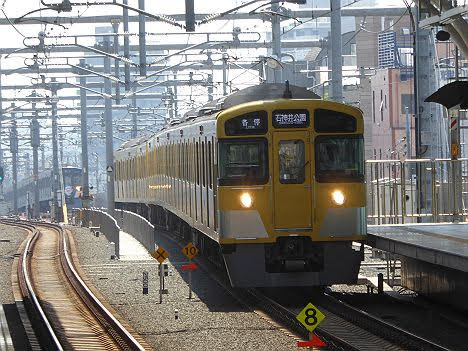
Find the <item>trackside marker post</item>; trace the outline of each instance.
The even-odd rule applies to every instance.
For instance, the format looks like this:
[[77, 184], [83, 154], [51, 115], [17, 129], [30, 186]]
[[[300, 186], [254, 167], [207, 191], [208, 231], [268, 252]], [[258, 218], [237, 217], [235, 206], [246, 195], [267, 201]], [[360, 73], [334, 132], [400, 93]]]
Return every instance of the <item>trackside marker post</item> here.
[[152, 254], [152, 255], [159, 263], [159, 275], [160, 279], [159, 298], [161, 304], [162, 302], [162, 298], [164, 287], [164, 279], [163, 266], [163, 262], [169, 257], [169, 253], [161, 246], [159, 246]]
[[322, 322], [325, 317], [313, 304], [309, 303], [295, 318], [309, 331], [309, 336], [310, 340], [306, 341], [301, 341], [297, 343], [297, 347], [321, 347], [326, 346], [326, 343], [322, 341], [319, 337], [314, 334], [313, 331]]
[[195, 263], [191, 261], [198, 253], [198, 249], [193, 245], [194, 244], [190, 242], [182, 249], [182, 253], [189, 259], [189, 264], [180, 266], [184, 270], [188, 270], [189, 272], [189, 299], [192, 299], [192, 270], [194, 270], [198, 268], [198, 267]]

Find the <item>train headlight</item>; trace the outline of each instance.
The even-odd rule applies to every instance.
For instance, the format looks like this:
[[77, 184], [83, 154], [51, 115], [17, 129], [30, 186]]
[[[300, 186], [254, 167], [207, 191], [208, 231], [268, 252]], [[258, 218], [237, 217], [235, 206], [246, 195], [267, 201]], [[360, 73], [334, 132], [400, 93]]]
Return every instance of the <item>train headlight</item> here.
[[331, 193], [332, 198], [333, 202], [337, 205], [343, 205], [345, 201], [345, 197], [342, 191], [340, 190], [336, 190]]
[[250, 194], [248, 193], [244, 193], [240, 196], [240, 200], [241, 204], [244, 208], [249, 208], [252, 206], [253, 200]]

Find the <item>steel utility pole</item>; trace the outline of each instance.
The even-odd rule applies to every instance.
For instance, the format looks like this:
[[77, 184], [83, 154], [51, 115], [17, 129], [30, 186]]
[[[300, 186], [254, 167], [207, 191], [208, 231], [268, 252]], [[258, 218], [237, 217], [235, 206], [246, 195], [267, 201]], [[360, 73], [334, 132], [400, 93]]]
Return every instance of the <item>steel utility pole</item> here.
[[[127, 92], [129, 91], [131, 86], [130, 83], [130, 64], [126, 61], [124, 66], [125, 80], [125, 89]], [[128, 33], [129, 31], [129, 22], [128, 9], [124, 7], [123, 10], [123, 27], [124, 33]], [[124, 55], [127, 60], [131, 59], [130, 58], [130, 49], [129, 36], [125, 34], [124, 39]], [[128, 0], [124, 0], [123, 3], [124, 5], [128, 5]]]
[[[425, 158], [430, 159], [434, 159], [445, 156], [439, 155], [438, 140], [438, 133], [440, 133], [439, 123], [441, 118], [439, 109], [424, 100], [436, 90], [436, 75], [433, 60], [435, 56], [433, 37], [431, 30], [423, 29], [419, 28], [420, 15], [418, 5], [414, 7], [416, 13], [415, 20], [414, 59], [415, 63], [414, 67], [415, 77], [414, 81], [415, 87], [415, 155], [417, 159]], [[416, 177], [418, 196], [418, 212], [423, 213], [434, 214], [433, 199], [433, 195], [432, 178], [431, 173], [425, 170], [426, 164], [420, 162], [416, 167]], [[427, 221], [427, 217], [419, 217], [418, 221]]]
[[[81, 120], [81, 153], [82, 175], [82, 208], [89, 208], [90, 203], [89, 188], [89, 177], [88, 154], [88, 145], [87, 122], [87, 103], [86, 90], [82, 88], [80, 90], [80, 98]], [[89, 225], [88, 211], [84, 211], [83, 221], [82, 225], [86, 227]], [[80, 77], [80, 86], [86, 87], [86, 78], [83, 74]], [[85, 59], [80, 59], [80, 66], [85, 68]]]
[[[18, 214], [18, 205], [17, 182], [17, 168], [18, 146], [18, 140], [17, 127], [15, 118], [17, 118], [15, 112], [11, 113], [12, 122], [12, 126], [10, 130], [10, 151], [12, 155], [12, 175], [13, 197], [13, 212], [15, 215]], [[15, 105], [14, 103], [10, 106], [14, 109]]]
[[137, 106], [136, 92], [136, 88], [134, 85], [132, 88], [133, 92], [132, 99], [132, 106], [133, 110], [132, 117], [132, 132], [131, 134], [132, 138], [136, 138], [137, 137], [138, 125], [138, 119], [139, 109]]
[[[146, 76], [147, 72], [146, 67], [146, 38], [145, 21], [145, 17], [143, 14], [139, 14], [138, 19], [139, 17], [139, 50], [140, 72], [140, 76]], [[138, 7], [141, 11], [145, 9], [145, 0], [138, 0]]]
[[[105, 97], [105, 124], [106, 146], [106, 155], [107, 195], [107, 207], [109, 215], [114, 216], [115, 201], [114, 188], [113, 151], [113, 136], [112, 113], [112, 101], [110, 97]], [[107, 95], [110, 96], [112, 92], [111, 87], [111, 83], [109, 79], [104, 79], [104, 90]], [[104, 71], [106, 75], [110, 75], [110, 58], [106, 56], [104, 59]], [[110, 44], [109, 37], [104, 37], [104, 48], [106, 52], [110, 53]]]
[[208, 88], [207, 86], [208, 94], [208, 101], [213, 101], [213, 74], [208, 74], [207, 80]]
[[57, 101], [58, 99], [57, 94], [58, 88], [56, 78], [52, 78], [51, 83], [51, 90], [52, 96], [51, 100], [52, 116], [52, 163], [53, 169], [52, 190], [53, 196], [52, 200], [53, 208], [52, 218], [56, 221], [60, 221], [62, 217], [58, 203], [58, 194], [62, 191], [60, 184], [61, 180], [59, 171], [58, 152], [57, 127]]
[[[38, 180], [39, 176], [38, 167], [38, 149], [40, 145], [40, 128], [39, 123], [37, 119], [37, 111], [33, 113], [33, 118], [30, 125], [31, 133], [31, 145], [33, 149], [33, 172], [34, 194], [33, 218], [39, 219], [40, 214], [40, 197]], [[32, 109], [35, 110], [37, 104], [33, 102], [32, 105]], [[34, 96], [36, 95], [34, 92]]]
[[223, 96], [226, 96], [227, 94], [227, 84], [228, 86], [227, 77], [227, 67], [228, 55], [227, 53], [223, 53], [222, 56], [222, 65], [223, 81], [222, 85], [223, 89]]
[[330, 0], [331, 18], [331, 32], [330, 36], [331, 44], [331, 53], [328, 54], [329, 62], [331, 62], [331, 73], [332, 87], [331, 96], [332, 100], [339, 102], [343, 101], [342, 84], [342, 47], [341, 24], [341, 0]]
[[[111, 23], [113, 28], [114, 34], [113, 43], [114, 53], [117, 57], [119, 54], [119, 43], [118, 30], [120, 22], [120, 20], [118, 19], [111, 19]], [[115, 84], [116, 104], [119, 105], [120, 103], [120, 83], [117, 81]], [[120, 79], [120, 69], [119, 64], [120, 64], [119, 60], [115, 59], [114, 66], [114, 76]]]
[[0, 167], [3, 166], [3, 152], [1, 140], [2, 123], [3, 119], [3, 109], [2, 102], [3, 104], [2, 91], [1, 70], [1, 60], [2, 58], [0, 54]]
[[[271, 4], [272, 16], [271, 20], [272, 24], [272, 53], [279, 62], [281, 62], [281, 23], [280, 16], [275, 13], [279, 12], [280, 7], [279, 2], [275, 2]], [[274, 83], [281, 83], [281, 78], [282, 70], [281, 65], [278, 69], [274, 69]]]
[[[178, 91], [177, 84], [174, 84], [173, 89], [173, 96], [174, 104], [173, 102], [174, 112], [174, 116], [177, 118], [179, 114], [178, 113], [178, 99], [177, 101]], [[178, 74], [174, 73], [174, 80], [176, 83], [177, 79], [177, 75]]]

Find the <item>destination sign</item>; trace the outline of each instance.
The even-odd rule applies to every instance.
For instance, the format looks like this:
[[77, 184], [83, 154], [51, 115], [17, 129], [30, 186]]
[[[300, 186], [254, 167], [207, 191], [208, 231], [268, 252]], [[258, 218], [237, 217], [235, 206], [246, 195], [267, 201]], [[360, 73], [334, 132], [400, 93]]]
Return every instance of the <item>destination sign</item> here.
[[308, 110], [302, 109], [293, 109], [289, 110], [275, 110], [273, 113], [273, 126], [276, 128], [304, 128], [309, 126], [309, 114]]
[[239, 116], [226, 121], [225, 126], [225, 131], [226, 135], [237, 135], [260, 134], [265, 134], [268, 128], [267, 125], [267, 115], [265, 111], [256, 111]]

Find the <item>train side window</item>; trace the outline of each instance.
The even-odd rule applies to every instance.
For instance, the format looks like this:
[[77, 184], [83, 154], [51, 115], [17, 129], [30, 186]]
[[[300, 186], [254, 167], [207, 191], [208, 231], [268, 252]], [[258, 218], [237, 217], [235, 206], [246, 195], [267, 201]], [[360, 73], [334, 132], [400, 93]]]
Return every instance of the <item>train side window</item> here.
[[208, 174], [209, 180], [208, 178], [209, 183], [209, 187], [211, 190], [213, 186], [212, 177], [212, 155], [213, 151], [212, 149], [212, 145], [211, 141], [208, 141]]
[[199, 144], [200, 143], [196, 142], [196, 182], [198, 186], [200, 183], [200, 175], [199, 152]]
[[301, 140], [283, 140], [279, 142], [279, 152], [278, 156], [279, 160], [279, 179], [281, 184], [302, 184], [305, 179], [305, 167], [306, 169], [304, 142]]
[[202, 185], [205, 186], [206, 186], [206, 168], [205, 155], [206, 157], [205, 143], [206, 142], [202, 141]]

